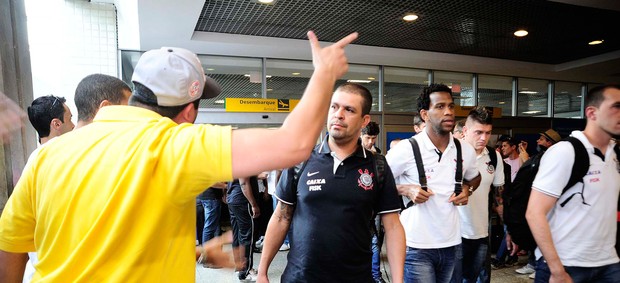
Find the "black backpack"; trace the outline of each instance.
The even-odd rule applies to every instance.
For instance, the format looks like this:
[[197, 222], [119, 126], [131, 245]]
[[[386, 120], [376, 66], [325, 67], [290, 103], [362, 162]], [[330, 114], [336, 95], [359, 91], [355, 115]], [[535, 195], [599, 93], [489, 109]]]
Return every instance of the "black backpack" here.
[[[504, 214], [503, 218], [513, 242], [517, 244], [522, 250], [532, 250], [536, 247], [536, 243], [532, 235], [525, 216], [533, 182], [538, 171], [541, 159], [544, 152], [542, 152], [529, 159], [522, 165], [517, 174], [509, 189], [505, 190], [503, 196]], [[563, 189], [562, 194], [567, 190], [576, 184], [583, 181], [583, 177], [587, 174], [590, 165], [588, 153], [584, 145], [577, 139], [573, 137], [567, 137], [566, 141], [570, 142], [575, 151], [575, 158], [568, 183]], [[562, 208], [573, 197], [571, 196], [561, 204]], [[616, 151], [617, 145], [614, 149]]]
[[[420, 149], [418, 144], [416, 140], [412, 137], [408, 139], [411, 145], [416, 164], [417, 169], [419, 177], [420, 186], [425, 192], [427, 189], [427, 179], [425, 173], [424, 166], [422, 161]], [[462, 156], [461, 145], [458, 139], [453, 139], [457, 151], [456, 153], [457, 157], [455, 179], [455, 187], [454, 191], [457, 196], [462, 192], [462, 181], [463, 177], [462, 166]], [[415, 204], [412, 199], [407, 205], [400, 208], [404, 209], [408, 208]]]

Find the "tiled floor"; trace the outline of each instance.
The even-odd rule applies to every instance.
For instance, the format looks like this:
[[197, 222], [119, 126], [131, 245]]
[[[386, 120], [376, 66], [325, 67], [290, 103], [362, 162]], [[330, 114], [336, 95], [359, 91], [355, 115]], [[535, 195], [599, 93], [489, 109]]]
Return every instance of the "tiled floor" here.
[[[229, 269], [215, 269], [205, 268], [201, 265], [197, 265], [196, 270], [196, 283], [233, 283], [240, 282], [234, 275], [234, 271]], [[492, 271], [491, 276], [491, 283], [530, 283], [534, 281], [528, 278], [528, 275], [520, 275], [514, 271], [527, 263], [527, 257], [520, 257], [520, 265]], [[269, 270], [269, 278], [271, 283], [280, 283], [280, 276], [286, 264], [286, 256], [289, 252], [279, 252], [274, 259]], [[389, 270], [389, 266], [386, 261], [382, 266], [382, 270], [385, 279], [389, 279], [389, 272], [386, 273], [385, 268]], [[254, 254], [254, 268], [258, 268], [261, 254]], [[243, 281], [247, 283], [251, 281]]]

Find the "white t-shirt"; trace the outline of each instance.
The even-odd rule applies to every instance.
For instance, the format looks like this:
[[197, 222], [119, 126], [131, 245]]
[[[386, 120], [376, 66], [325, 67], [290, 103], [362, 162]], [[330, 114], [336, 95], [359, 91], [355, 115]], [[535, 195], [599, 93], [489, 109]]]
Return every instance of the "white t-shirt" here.
[[[488, 204], [489, 202], [489, 194], [491, 187], [491, 183], [495, 186], [500, 186], [504, 184], [503, 163], [500, 154], [494, 151], [490, 153], [485, 147], [479, 156], [476, 157], [476, 162], [477, 168], [481, 175], [481, 182], [479, 186], [469, 198], [467, 206], [457, 206], [459, 212], [461, 221], [461, 234], [463, 238], [470, 239], [480, 239], [488, 236], [489, 212]], [[489, 154], [496, 154], [497, 158], [497, 164], [494, 168], [490, 163], [490, 158]]]
[[[604, 161], [594, 153], [594, 148], [581, 131], [573, 131], [571, 135], [583, 142], [589, 154], [590, 167], [583, 183], [578, 183], [562, 194], [562, 190], [568, 182], [575, 157], [574, 149], [569, 142], [560, 142], [549, 148], [541, 160], [539, 170], [533, 184], [533, 189], [553, 197], [559, 198], [557, 202], [547, 215], [553, 242], [560, 258], [564, 266], [589, 267], [596, 267], [616, 263], [620, 260], [614, 247], [616, 239], [617, 222], [617, 207], [620, 190], [620, 165], [613, 149], [614, 142], [610, 142], [607, 148]], [[583, 195], [577, 194], [563, 207], [559, 205], [574, 194], [583, 191]], [[537, 259], [542, 256], [541, 251], [537, 248], [536, 253]]]
[[511, 182], [514, 181], [516, 175], [519, 169], [522, 165], [523, 163], [520, 157], [515, 158], [517, 159], [513, 159], [507, 158], [503, 160], [511, 167]]
[[[400, 219], [405, 230], [407, 246], [416, 248], [427, 249], [450, 247], [461, 243], [460, 219], [456, 207], [447, 201], [454, 192], [454, 188], [456, 165], [456, 148], [451, 134], [449, 144], [443, 153], [440, 160], [435, 146], [424, 130], [414, 137], [419, 144], [429, 189], [434, 192], [427, 202], [407, 208], [401, 214]], [[417, 168], [410, 142], [405, 141], [398, 144], [385, 156], [398, 184], [420, 184]], [[461, 141], [464, 180], [471, 180], [479, 174], [475, 165], [476, 159], [476, 153], [472, 146]]]

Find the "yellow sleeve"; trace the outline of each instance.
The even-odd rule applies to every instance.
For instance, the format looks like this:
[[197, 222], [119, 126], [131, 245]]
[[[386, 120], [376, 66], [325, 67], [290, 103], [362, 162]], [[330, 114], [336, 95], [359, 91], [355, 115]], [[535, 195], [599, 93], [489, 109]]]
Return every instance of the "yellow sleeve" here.
[[33, 179], [33, 166], [29, 166], [24, 172], [17, 184], [5, 207], [0, 218], [0, 250], [17, 253], [35, 251], [34, 244], [35, 217], [33, 204], [32, 191], [34, 182]]
[[168, 142], [172, 144], [166, 146], [162, 167], [165, 172], [161, 175], [170, 180], [179, 180], [177, 184], [171, 184], [171, 195], [174, 199], [187, 200], [192, 199], [216, 182], [232, 180], [232, 155], [231, 148], [232, 130], [230, 126], [200, 125], [183, 124], [176, 127], [170, 134]]

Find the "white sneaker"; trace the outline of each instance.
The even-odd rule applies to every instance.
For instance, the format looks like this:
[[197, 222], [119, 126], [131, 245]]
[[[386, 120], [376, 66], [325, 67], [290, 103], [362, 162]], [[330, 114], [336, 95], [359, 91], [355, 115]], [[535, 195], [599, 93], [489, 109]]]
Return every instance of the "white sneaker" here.
[[243, 282], [256, 282], [257, 280], [257, 271], [255, 269], [251, 269], [248, 273], [248, 275], [244, 278], [246, 279], [241, 279], [238, 281]]
[[528, 264], [514, 271], [520, 274], [530, 274], [535, 273], [535, 269], [533, 265]]
[[286, 243], [283, 243], [279, 249], [279, 251], [286, 251], [290, 249], [290, 245]]
[[531, 279], [535, 279], [536, 272], [535, 274], [535, 272], [529, 275], [530, 280]]
[[262, 249], [264, 241], [264, 236], [261, 236], [255, 243], [255, 247], [259, 249]]

